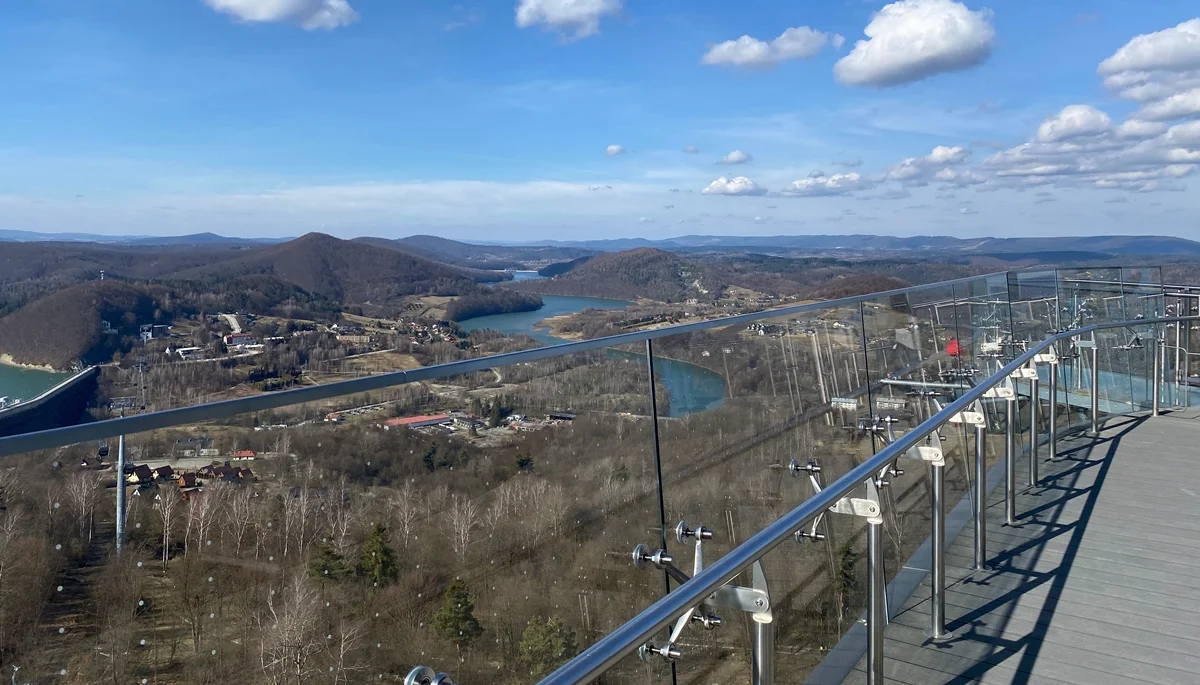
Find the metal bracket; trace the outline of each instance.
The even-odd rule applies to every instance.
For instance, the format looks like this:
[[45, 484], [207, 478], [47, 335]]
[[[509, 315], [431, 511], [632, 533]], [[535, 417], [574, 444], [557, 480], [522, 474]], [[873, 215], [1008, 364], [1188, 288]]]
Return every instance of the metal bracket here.
[[[639, 657], [644, 661], [660, 658], [671, 663], [682, 654], [676, 647], [687, 625], [697, 623], [707, 630], [715, 629], [724, 623], [721, 617], [710, 610], [718, 608], [732, 609], [749, 613], [754, 621], [760, 623], [771, 623], [773, 619], [769, 590], [761, 562], [757, 560], [752, 567], [752, 587], [725, 585], [718, 589], [697, 606], [680, 615], [673, 624], [667, 642], [660, 644], [649, 642], [639, 648]], [[673, 558], [663, 550], [649, 551], [645, 545], [638, 544], [632, 553], [636, 568], [645, 568], [652, 563], [658, 568], [668, 570], [671, 576], [684, 583], [691, 578], [673, 565]], [[677, 541], [683, 543], [694, 539], [695, 549], [692, 578], [704, 570], [703, 543], [713, 538], [713, 531], [702, 526], [693, 529], [686, 521], [680, 521], [675, 528]], [[801, 467], [788, 466], [794, 471]]]
[[1033, 357], [1033, 363], [1038, 364], [1044, 363], [1053, 365], [1058, 364], [1058, 358], [1056, 353], [1052, 350], [1037, 354]]
[[1011, 377], [1015, 380], [1031, 380], [1039, 378], [1039, 376], [1036, 368], [1032, 366], [1024, 366], [1014, 372]]
[[975, 411], [963, 411], [949, 418], [949, 423], [960, 424], [966, 424], [976, 426], [986, 425], [986, 419], [983, 413]]

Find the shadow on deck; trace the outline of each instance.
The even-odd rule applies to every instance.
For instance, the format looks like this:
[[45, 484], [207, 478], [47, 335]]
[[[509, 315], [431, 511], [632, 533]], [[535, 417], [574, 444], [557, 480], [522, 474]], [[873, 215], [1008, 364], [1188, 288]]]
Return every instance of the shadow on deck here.
[[[928, 577], [898, 611], [885, 631], [885, 674], [887, 682], [911, 685], [989, 683], [1043, 685], [1200, 684], [1200, 547], [1200, 445], [1200, 412], [1178, 411], [1155, 419], [1143, 415], [1110, 419], [1097, 440], [1081, 436], [1059, 439], [1059, 461], [1042, 463], [1040, 486], [1020, 489], [1017, 496], [1018, 526], [1004, 526], [1003, 488], [996, 488], [989, 499], [988, 536], [990, 570], [972, 570], [973, 535], [969, 526], [947, 548], [946, 626], [956, 637], [938, 644], [927, 640], [930, 588]], [[860, 663], [845, 683], [866, 683], [864, 664]], [[1027, 483], [1027, 459], [1018, 459], [1018, 484]]]

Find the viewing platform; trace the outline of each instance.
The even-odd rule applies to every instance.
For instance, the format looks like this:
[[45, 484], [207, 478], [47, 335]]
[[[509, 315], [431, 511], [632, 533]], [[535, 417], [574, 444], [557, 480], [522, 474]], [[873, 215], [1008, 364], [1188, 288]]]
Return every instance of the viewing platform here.
[[[1200, 525], [1195, 518], [1200, 494], [1200, 474], [1196, 469], [1200, 424], [1200, 410], [1176, 410], [1155, 418], [1144, 413], [1108, 419], [1097, 439], [1080, 435], [1060, 440], [1058, 460], [1042, 462], [1039, 485], [1019, 488], [1017, 526], [1005, 525], [1002, 488], [995, 489], [988, 501], [988, 570], [974, 570], [971, 531], [960, 535], [946, 547], [946, 626], [954, 637], [936, 642], [928, 638], [931, 586], [928, 578], [893, 614], [885, 631], [885, 682], [912, 685], [976, 683], [1025, 683], [1032, 685], [1196, 684], [1200, 666], [1200, 592], [1194, 580], [1200, 567]], [[865, 658], [844, 683], [866, 683]], [[1018, 467], [1017, 483], [1027, 484], [1028, 470]]]

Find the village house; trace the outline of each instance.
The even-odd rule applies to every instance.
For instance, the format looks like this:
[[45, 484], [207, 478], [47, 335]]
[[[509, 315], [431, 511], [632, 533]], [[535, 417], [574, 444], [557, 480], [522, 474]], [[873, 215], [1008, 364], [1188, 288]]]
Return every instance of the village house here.
[[169, 481], [174, 479], [174, 473], [173, 468], [169, 465], [164, 465], [153, 470], [152, 474], [154, 479], [160, 481]]
[[139, 485], [147, 485], [151, 484], [156, 480], [153, 471], [145, 464], [134, 467], [131, 473], [126, 477], [126, 481], [130, 484]]

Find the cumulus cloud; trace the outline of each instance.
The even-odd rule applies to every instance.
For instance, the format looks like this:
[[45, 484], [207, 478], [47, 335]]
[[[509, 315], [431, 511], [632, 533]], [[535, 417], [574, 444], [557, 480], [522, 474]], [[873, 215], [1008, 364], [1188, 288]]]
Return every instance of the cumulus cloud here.
[[1093, 136], [1108, 132], [1112, 126], [1112, 121], [1107, 114], [1088, 105], [1069, 105], [1053, 116], [1046, 119], [1038, 128], [1037, 135], [1039, 142], [1050, 143], [1085, 136]]
[[933, 150], [926, 158], [929, 163], [941, 165], [944, 164], [957, 164], [965, 162], [970, 156], [970, 151], [964, 147], [956, 146], [937, 146]]
[[885, 175], [885, 180], [901, 182], [910, 185], [926, 185], [931, 179], [940, 180], [937, 174], [958, 176], [955, 171], [947, 167], [965, 163], [970, 158], [971, 150], [960, 146], [937, 146], [927, 156], [907, 158], [889, 168]]
[[243, 21], [257, 23], [280, 22], [289, 22], [297, 24], [306, 30], [333, 29], [351, 24], [360, 17], [347, 0], [202, 0], [206, 5], [215, 10], [235, 17]]
[[689, 145], [682, 148], [682, 152], [689, 154], [698, 154], [699, 150], [696, 146]]
[[1190, 90], [1172, 95], [1157, 102], [1153, 102], [1146, 105], [1138, 112], [1137, 117], [1150, 121], [1164, 121], [1200, 115], [1200, 88], [1194, 88]]
[[1168, 126], [1164, 123], [1143, 121], [1135, 118], [1129, 118], [1116, 129], [1116, 134], [1119, 138], [1128, 139], [1140, 139], [1153, 137], [1166, 131]]
[[965, 5], [953, 0], [901, 0], [885, 6], [875, 15], [864, 30], [867, 40], [857, 41], [850, 54], [838, 61], [834, 69], [835, 78], [844, 85], [884, 87], [917, 81], [936, 74], [964, 69], [983, 63], [991, 54], [995, 33], [991, 23], [991, 10], [970, 11]]
[[522, 29], [540, 25], [543, 29], [557, 31], [573, 39], [579, 39], [598, 33], [601, 19], [606, 16], [620, 15], [623, 7], [623, 0], [519, 0], [516, 9], [516, 25]]
[[1125, 72], [1167, 70], [1175, 71], [1200, 68], [1200, 18], [1195, 18], [1168, 29], [1135, 37], [1099, 65], [1098, 72], [1104, 76], [1112, 76]]
[[702, 190], [702, 194], [709, 195], [752, 196], [764, 195], [767, 191], [749, 178], [742, 176], [727, 178], [722, 176], [715, 180]]
[[742, 150], [733, 150], [724, 156], [720, 161], [721, 164], [732, 165], [750, 163], [748, 162], [754, 161], [752, 155]]
[[712, 46], [701, 59], [701, 64], [712, 65], [724, 65], [744, 67], [757, 67], [772, 66], [787, 60], [812, 58], [828, 45], [838, 48], [845, 42], [841, 35], [819, 31], [806, 26], [787, 28], [779, 37], [767, 42], [745, 35], [735, 40], [729, 40]]
[[606, 156], [615, 156], [620, 155], [626, 152], [625, 148], [621, 145], [615, 144], [611, 144], [606, 147], [605, 152]]
[[837, 175], [810, 177], [794, 181], [779, 194], [792, 197], [811, 197], [845, 195], [856, 191], [868, 189], [874, 185], [870, 180], [855, 172]]

